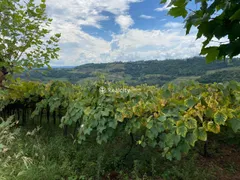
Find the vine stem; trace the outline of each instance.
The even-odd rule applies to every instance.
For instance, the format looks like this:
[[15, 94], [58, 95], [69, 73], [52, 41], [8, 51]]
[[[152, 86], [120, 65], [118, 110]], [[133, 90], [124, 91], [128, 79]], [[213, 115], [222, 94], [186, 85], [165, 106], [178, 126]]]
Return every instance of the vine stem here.
[[209, 156], [208, 149], [208, 142], [206, 141], [204, 145], [204, 157], [208, 157]]
[[133, 147], [134, 143], [134, 138], [132, 133], [130, 133], [131, 144], [129, 149], [123, 157], [118, 161], [117, 166], [118, 167], [119, 167], [121, 162], [125, 160], [126, 160], [127, 157], [130, 153]]

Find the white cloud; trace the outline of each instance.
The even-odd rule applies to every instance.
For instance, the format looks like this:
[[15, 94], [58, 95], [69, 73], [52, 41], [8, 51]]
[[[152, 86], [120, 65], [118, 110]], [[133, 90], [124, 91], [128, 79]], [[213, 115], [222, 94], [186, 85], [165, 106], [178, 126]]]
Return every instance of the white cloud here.
[[129, 31], [123, 34], [113, 36], [113, 40], [114, 44], [117, 44], [117, 48], [111, 51], [109, 58], [113, 60], [118, 60], [127, 61], [136, 60], [159, 59], [161, 60], [166, 59], [175, 59], [191, 57], [199, 54], [202, 40], [195, 41], [195, 33], [188, 36], [185, 36], [183, 31], [176, 32], [167, 30], [162, 31], [160, 30], [148, 30], [130, 29]]
[[135, 23], [134, 22], [130, 15], [121, 15], [119, 16], [115, 19], [115, 20], [117, 24], [119, 24], [122, 30], [125, 31], [131, 26]]
[[169, 5], [171, 2], [171, 0], [167, 0], [167, 1], [164, 6], [160, 8], [156, 8], [155, 11], [161, 11], [159, 12], [163, 11], [167, 11], [173, 7], [175, 6], [169, 6]]
[[109, 19], [109, 17], [107, 16], [102, 15], [102, 12], [107, 12], [111, 13], [116, 16], [116, 18], [125, 28], [129, 23], [131, 26], [133, 20], [128, 16], [130, 15], [126, 15], [130, 7], [130, 4], [133, 3], [142, 2], [142, 0], [86, 0], [69, 0], [65, 1], [47, 0], [47, 10], [49, 15], [54, 19], [58, 21], [59, 19], [63, 19], [68, 22], [73, 22], [77, 25], [81, 26], [83, 25], [92, 26], [97, 28], [101, 28], [101, 21], [105, 21]]
[[138, 17], [145, 19], [154, 19], [156, 17], [145, 15], [141, 15]]
[[109, 17], [107, 16], [103, 16], [99, 15], [97, 16], [92, 16], [88, 17], [84, 20], [82, 19], [78, 20], [77, 24], [80, 25], [86, 25], [95, 27], [100, 29], [101, 27], [102, 26], [98, 23], [101, 21], [109, 20]]
[[78, 65], [88, 63], [112, 62], [117, 61], [127, 61], [146, 60], [157, 59], [161, 60], [168, 59], [173, 59], [186, 58], [198, 55], [200, 51], [202, 39], [195, 41], [196, 36], [193, 33], [185, 37], [184, 30], [180, 31], [166, 30], [149, 30], [131, 29], [121, 34], [116, 34], [112, 35], [113, 40], [109, 42], [103, 39], [91, 36], [89, 34], [81, 32], [81, 34], [78, 34], [77, 39], [81, 41], [77, 42], [76, 40], [73, 44], [65, 43], [62, 44], [61, 60], [58, 64], [61, 62], [61, 65]]
[[166, 28], [172, 28], [170, 29], [175, 28], [183, 28], [184, 24], [183, 26], [183, 23], [173, 22], [168, 22], [163, 26]]
[[102, 28], [101, 23], [103, 21], [109, 20], [109, 16], [103, 15], [103, 12], [108, 12], [114, 15], [118, 23], [124, 31], [128, 29], [134, 22], [129, 15], [127, 15], [130, 5], [130, 3], [135, 3], [143, 1], [141, 0], [75, 0], [59, 1], [53, 0], [47, 0], [47, 13], [53, 20], [51, 27], [54, 33], [61, 33], [62, 35], [60, 43], [61, 47], [60, 58], [61, 60], [57, 62], [54, 61], [53, 64], [70, 65], [74, 65], [83, 64], [89, 62], [100, 62], [101, 60], [106, 61], [106, 59], [104, 59], [111, 49], [110, 48], [110, 42], [106, 41], [101, 38], [92, 36], [88, 34], [82, 30], [82, 26], [90, 26], [98, 28]]
[[[151, 59], [155, 59], [184, 58], [194, 56], [199, 54], [201, 45], [201, 41], [195, 41], [195, 32], [185, 37], [185, 31], [181, 28], [179, 24], [171, 22], [164, 25], [164, 30], [143, 30], [129, 28], [135, 23], [128, 13], [130, 3], [141, 2], [141, 0], [72, 0], [64, 1], [48, 0], [47, 2], [49, 15], [53, 20], [52, 26], [53, 32], [58, 32], [62, 33], [60, 45], [61, 46], [60, 59], [58, 62], [52, 62], [53, 65], [78, 65], [88, 63], [94, 63], [120, 61], [146, 60]], [[90, 26], [98, 28], [103, 28], [100, 23], [103, 21], [107, 21], [110, 17], [103, 15], [104, 11], [110, 12], [114, 17], [116, 23], [120, 26], [122, 30], [120, 34], [112, 34], [112, 40], [110, 42], [99, 37], [95, 37], [83, 31], [81, 26]]]

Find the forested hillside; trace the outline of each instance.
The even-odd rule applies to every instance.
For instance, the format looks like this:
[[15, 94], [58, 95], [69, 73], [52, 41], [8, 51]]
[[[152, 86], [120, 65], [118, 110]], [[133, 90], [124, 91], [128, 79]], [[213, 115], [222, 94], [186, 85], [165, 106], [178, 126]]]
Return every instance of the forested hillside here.
[[26, 72], [20, 76], [25, 79], [32, 80], [39, 80], [45, 82], [52, 80], [62, 80], [69, 81], [72, 83], [80, 83], [86, 80], [96, 80], [99, 73], [100, 74], [104, 74], [107, 80], [114, 81], [119, 81], [123, 80], [130, 85], [138, 85], [144, 83], [151, 85], [157, 85], [161, 86], [165, 83], [173, 81], [178, 82], [184, 80], [194, 80], [205, 83], [215, 82], [222, 82], [231, 80], [231, 76], [235, 80], [239, 81], [240, 79], [239, 75], [240, 69], [240, 60], [234, 58], [231, 62], [223, 61], [217, 61], [207, 64], [205, 58], [198, 57], [194, 57], [194, 58], [174, 60], [166, 60], [162, 61], [154, 60], [145, 61], [127, 62], [104, 63], [100, 64], [87, 64], [75, 67], [76, 68], [54, 68], [51, 70], [42, 69], [32, 70], [30, 72]]

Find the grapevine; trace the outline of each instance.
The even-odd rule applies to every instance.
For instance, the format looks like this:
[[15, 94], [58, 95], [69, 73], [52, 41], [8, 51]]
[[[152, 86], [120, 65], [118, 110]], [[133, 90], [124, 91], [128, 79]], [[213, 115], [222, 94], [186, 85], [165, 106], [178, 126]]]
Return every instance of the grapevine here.
[[[197, 141], [207, 141], [209, 133], [219, 134], [222, 128], [228, 128], [237, 133], [240, 129], [240, 83], [234, 81], [225, 83], [203, 84], [192, 82], [180, 85], [167, 84], [160, 88], [144, 85], [134, 87], [128, 86], [122, 83], [108, 83], [101, 80], [99, 81], [90, 83], [83, 85], [75, 85], [65, 82], [54, 81], [47, 84], [43, 84], [38, 82], [32, 82], [18, 81], [10, 86], [11, 90], [1, 90], [0, 109], [4, 112], [11, 107], [14, 113], [16, 108], [24, 108], [29, 107], [34, 110], [31, 113], [31, 118], [41, 115], [42, 112], [56, 116], [56, 112], [61, 115], [60, 127], [65, 127], [75, 125], [75, 133], [77, 133], [77, 140], [80, 144], [91, 136], [95, 135], [97, 144], [106, 143], [116, 135], [117, 129], [122, 128], [124, 133], [134, 136], [135, 143], [143, 147], [150, 146], [161, 149], [161, 154], [170, 160], [175, 159], [181, 159], [183, 154], [187, 154], [190, 149], [194, 147]], [[126, 89], [129, 91], [113, 91], [101, 93], [100, 89], [110, 89]]]

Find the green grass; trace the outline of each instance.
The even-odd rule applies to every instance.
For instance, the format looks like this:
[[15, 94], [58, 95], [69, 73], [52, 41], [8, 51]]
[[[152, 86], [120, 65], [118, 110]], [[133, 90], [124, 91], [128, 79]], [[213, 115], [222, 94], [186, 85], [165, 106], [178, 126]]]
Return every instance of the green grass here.
[[231, 67], [218, 69], [214, 70], [210, 70], [206, 72], [206, 75], [212, 74], [217, 72], [226, 71], [239, 70], [240, 70], [240, 69], [239, 65], [238, 67]]
[[183, 77], [179, 77], [175, 79], [171, 82], [174, 82], [172, 83], [185, 81], [194, 80], [198, 80], [196, 79], [200, 78], [200, 76], [181, 76]]
[[[234, 176], [239, 170], [239, 164], [232, 162], [226, 160], [221, 168], [219, 166], [219, 156], [215, 151], [221, 147], [218, 143], [211, 143], [210, 152], [214, 152], [213, 160], [204, 158], [193, 150], [180, 161], [169, 161], [163, 158], [158, 150], [148, 147], [143, 148], [134, 144], [130, 152], [131, 142], [129, 135], [123, 134], [119, 131], [120, 135], [110, 140], [108, 144], [98, 145], [95, 142], [95, 137], [90, 137], [83, 145], [77, 145], [71, 137], [73, 136], [64, 137], [60, 128], [52, 126], [46, 129], [46, 127], [35, 129], [24, 127], [19, 130], [21, 131], [14, 134], [11, 133], [16, 131], [15, 127], [8, 130], [4, 137], [0, 137], [0, 145], [4, 138], [7, 139], [14, 137], [12, 142], [8, 144], [8, 150], [3, 153], [0, 150], [0, 159], [1, 163], [0, 170], [0, 180], [59, 180], [112, 179], [118, 177], [118, 179], [139, 179], [180, 180], [210, 180], [219, 179], [220, 175], [225, 177], [225, 173], [230, 175], [228, 177]], [[199, 152], [202, 148], [201, 142], [197, 147]], [[220, 153], [221, 157], [225, 155]], [[219, 173], [219, 169], [221, 169], [221, 173]], [[235, 158], [235, 154], [232, 158]]]
[[123, 62], [122, 64], [118, 64], [113, 63], [111, 64], [110, 65], [109, 63], [108, 68], [112, 70], [113, 69], [120, 69], [124, 70], [125, 68]]

